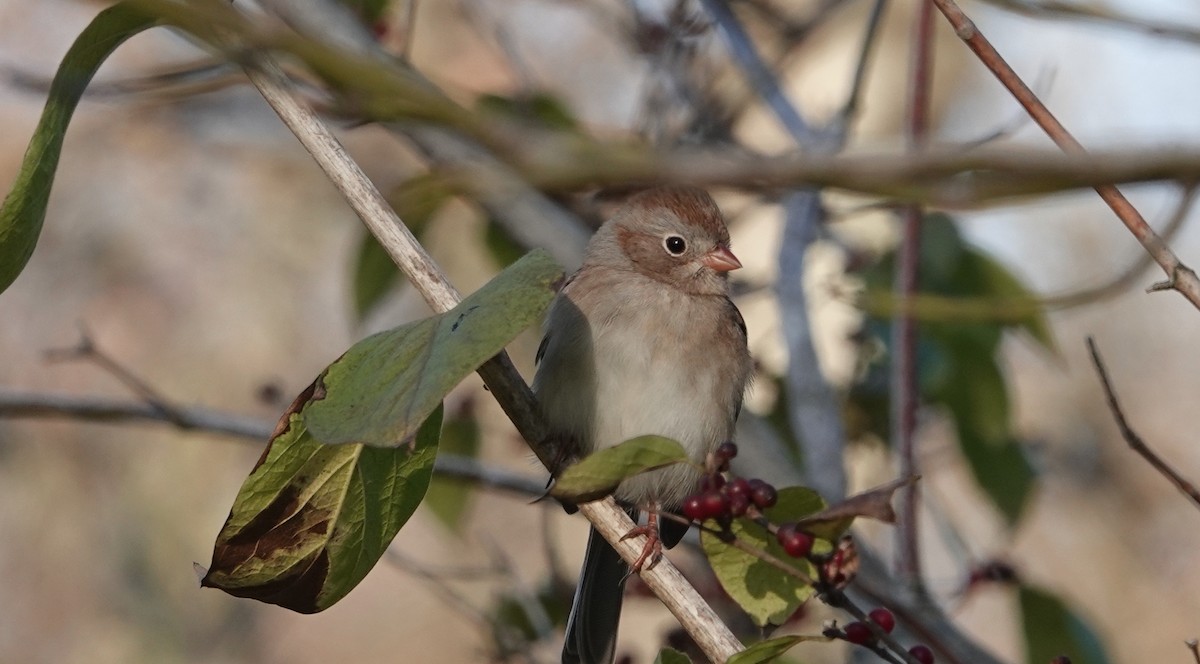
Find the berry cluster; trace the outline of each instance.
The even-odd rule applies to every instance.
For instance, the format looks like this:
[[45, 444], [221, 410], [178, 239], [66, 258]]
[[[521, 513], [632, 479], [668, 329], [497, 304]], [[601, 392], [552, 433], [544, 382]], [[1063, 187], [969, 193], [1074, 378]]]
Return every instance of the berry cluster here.
[[[874, 632], [866, 622], [855, 621], [847, 624], [842, 628], [840, 634], [835, 634], [848, 642], [858, 645], [872, 644], [875, 640]], [[896, 624], [894, 615], [888, 609], [880, 607], [872, 610], [868, 615], [868, 620], [885, 633], [890, 634], [894, 629]], [[935, 660], [932, 651], [922, 643], [909, 648], [908, 652], [911, 657], [922, 664], [934, 664]]]
[[737, 445], [732, 442], [724, 442], [714, 451], [709, 462], [709, 471], [700, 484], [698, 492], [686, 498], [682, 507], [683, 514], [692, 520], [701, 521], [708, 519], [727, 520], [745, 515], [752, 505], [760, 510], [773, 506], [778, 498], [776, 489], [765, 481], [756, 479], [735, 478], [727, 482], [722, 473], [728, 470], [730, 460], [737, 456]]

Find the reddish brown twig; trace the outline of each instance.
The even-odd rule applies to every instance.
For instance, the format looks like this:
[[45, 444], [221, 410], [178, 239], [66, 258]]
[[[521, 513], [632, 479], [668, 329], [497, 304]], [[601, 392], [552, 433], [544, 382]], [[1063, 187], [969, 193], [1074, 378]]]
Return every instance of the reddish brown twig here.
[[1197, 664], [1200, 664], [1200, 641], [1193, 638], [1185, 641], [1185, 643], [1191, 652]]
[[[892, 333], [895, 359], [892, 369], [892, 437], [900, 459], [900, 476], [905, 477], [919, 474], [916, 464], [915, 439], [917, 425], [918, 389], [916, 362], [917, 328], [912, 312], [900, 312], [894, 320]], [[914, 22], [909, 77], [906, 137], [910, 148], [919, 149], [925, 143], [928, 127], [928, 111], [931, 88], [933, 53], [932, 26], [932, 5], [926, 0], [919, 4]], [[919, 488], [914, 484], [903, 491], [900, 503], [896, 568], [901, 581], [918, 594], [923, 593], [918, 541]], [[897, 263], [894, 289], [898, 300], [906, 301], [917, 292], [923, 209], [918, 203], [904, 207], [902, 239]]]
[[1196, 505], [1200, 509], [1200, 491], [1147, 446], [1143, 440], [1130, 427], [1119, 404], [1105, 367], [1093, 338], [1087, 337], [1087, 343], [1092, 359], [1100, 378], [1110, 410], [1123, 437], [1127, 444]]
[[[931, 0], [945, 16], [959, 36], [1014, 97], [1031, 117], [1064, 152], [1077, 154], [1085, 152], [1083, 147], [1054, 116], [957, 5], [953, 0]], [[1147, 290], [1152, 291], [1172, 289], [1177, 291], [1200, 310], [1200, 280], [1192, 269], [1182, 263], [1170, 248], [1114, 185], [1098, 185], [1093, 188], [1145, 249], [1161, 267], [1168, 277], [1166, 281], [1154, 284]]]

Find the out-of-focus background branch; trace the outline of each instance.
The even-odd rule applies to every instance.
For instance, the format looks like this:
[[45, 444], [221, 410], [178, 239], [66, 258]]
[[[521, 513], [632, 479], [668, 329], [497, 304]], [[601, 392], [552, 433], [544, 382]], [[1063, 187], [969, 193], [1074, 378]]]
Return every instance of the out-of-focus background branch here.
[[[894, 607], [908, 638], [946, 648], [942, 661], [1043, 661], [1023, 633], [1032, 618], [1078, 616], [1114, 662], [1178, 661], [1200, 582], [1188, 562], [1199, 538], [1192, 508], [1125, 448], [1089, 366], [1082, 335], [1096, 335], [1137, 432], [1194, 481], [1200, 460], [1188, 443], [1185, 398], [1198, 388], [1188, 349], [1199, 315], [1176, 294], [1144, 294], [1151, 281], [1134, 241], [1086, 191], [1037, 195], [1112, 181], [1164, 181], [1125, 190], [1187, 264], [1198, 255], [1190, 201], [1200, 162], [1192, 87], [1199, 14], [1176, 3], [987, 2], [963, 7], [1027, 83], [1052, 70], [1054, 82], [1033, 87], [1093, 156], [1058, 156], [941, 21], [935, 27], [928, 143], [938, 150], [904, 154], [904, 104], [914, 3], [832, 0], [654, 1], [260, 2], [284, 21], [226, 22], [246, 4], [147, 2], [199, 34], [226, 39], [228, 48], [278, 46], [315, 105], [343, 123], [339, 137], [465, 293], [525, 248], [545, 245], [569, 270], [620, 187], [665, 179], [711, 184], [732, 223], [735, 250], [747, 267], [734, 277], [760, 370], [741, 425], [740, 472], [784, 484], [804, 481], [832, 497], [895, 477], [886, 424], [889, 315], [908, 311], [918, 323], [916, 464], [923, 476], [918, 548], [928, 601], [905, 595], [883, 561], [892, 555], [891, 533], [864, 526], [863, 598]], [[119, 49], [70, 131], [44, 234], [30, 267], [0, 301], [0, 585], [15, 604], [0, 629], [0, 659], [18, 661], [552, 661], [584, 527], [552, 504], [526, 504], [534, 468], [523, 445], [475, 378], [450, 395], [444, 471], [509, 489], [486, 490], [439, 479], [429, 503], [399, 534], [392, 557], [336, 608], [309, 618], [199, 590], [185, 562], [205, 562], [230, 500], [260, 450], [220, 442], [275, 419], [292, 396], [356, 338], [428, 311], [380, 256], [336, 193], [233, 67], [168, 30], [153, 30]], [[102, 3], [0, 1], [0, 122], [0, 183], [14, 175], [59, 56]], [[71, 345], [81, 319], [106, 353], [170, 401], [132, 400], [109, 368], [43, 361], [42, 350]], [[917, 294], [892, 296], [899, 203], [925, 205]], [[622, 628], [622, 651], [645, 662], [676, 626], [655, 601], [631, 601]], [[352, 94], [327, 84], [356, 64], [409, 71], [399, 82], [364, 75]], [[812, 633], [836, 613], [812, 601], [784, 630]], [[671, 555], [710, 596], [720, 598], [698, 559], [682, 550]], [[795, 652], [805, 662], [845, 661], [841, 645], [808, 644]], [[534, 330], [510, 348], [519, 367], [531, 376]], [[167, 419], [173, 427], [114, 426], [114, 417]], [[753, 632], [717, 600], [734, 630]], [[963, 146], [990, 136], [983, 151]]]

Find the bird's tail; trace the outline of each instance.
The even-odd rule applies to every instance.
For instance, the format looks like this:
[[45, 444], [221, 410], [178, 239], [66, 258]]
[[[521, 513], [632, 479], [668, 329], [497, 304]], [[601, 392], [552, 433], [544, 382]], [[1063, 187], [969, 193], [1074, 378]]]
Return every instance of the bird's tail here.
[[583, 565], [567, 625], [562, 657], [563, 664], [610, 664], [614, 661], [617, 633], [625, 580], [629, 568], [619, 555], [597, 531], [591, 529]]

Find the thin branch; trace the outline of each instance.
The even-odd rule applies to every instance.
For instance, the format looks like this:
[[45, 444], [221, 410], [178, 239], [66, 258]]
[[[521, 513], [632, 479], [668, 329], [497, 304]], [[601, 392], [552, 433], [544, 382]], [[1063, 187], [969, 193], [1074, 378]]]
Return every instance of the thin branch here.
[[700, 0], [705, 9], [714, 20], [728, 43], [732, 56], [742, 69], [751, 84], [787, 131], [799, 144], [808, 146], [820, 144], [823, 140], [821, 134], [813, 129], [788, 99], [777, 79], [761, 58], [748, 35], [729, 7], [725, 0]]
[[[268, 58], [260, 58], [253, 68], [246, 69], [250, 79], [347, 199], [351, 206], [435, 311], [445, 311], [455, 306], [461, 297], [445, 276], [324, 124], [289, 91], [287, 81]], [[651, 569], [642, 571], [641, 576], [712, 660], [723, 661], [742, 649], [742, 645], [673, 565], [664, 560]], [[479, 373], [495, 398], [547, 468], [554, 467], [553, 453], [546, 444], [546, 427], [531, 391], [512, 365], [504, 352], [479, 369]], [[625, 559], [631, 563], [637, 560], [645, 541], [644, 537], [621, 539], [636, 526], [612, 499], [580, 505], [580, 510]]]
[[184, 430], [213, 433], [264, 441], [270, 436], [274, 424], [260, 419], [197, 407], [173, 407], [174, 418], [169, 417], [163, 409], [151, 403], [101, 397], [82, 397], [73, 395], [50, 393], [33, 393], [0, 388], [0, 418], [61, 418], [110, 423], [148, 421], [169, 423]]
[[[890, 424], [892, 441], [900, 460], [900, 476], [905, 477], [920, 474], [915, 448], [919, 397], [917, 367], [917, 326], [912, 316], [902, 312], [892, 323], [891, 404]], [[933, 17], [932, 6], [928, 0], [921, 0], [914, 18], [908, 86], [906, 137], [910, 149], [919, 150], [924, 146], [928, 132], [928, 116], [932, 83], [933, 41], [932, 37]], [[924, 593], [919, 546], [919, 530], [920, 488], [915, 483], [902, 491], [897, 532], [896, 568], [900, 583], [907, 585], [916, 596]], [[906, 301], [918, 288], [923, 208], [918, 204], [911, 204], [903, 210], [902, 238], [895, 270], [894, 291], [898, 300]]]
[[1087, 4], [1075, 2], [1062, 2], [1050, 0], [983, 0], [988, 3], [1016, 13], [1032, 17], [1074, 21], [1089, 21], [1107, 26], [1145, 33], [1153, 37], [1164, 37], [1200, 45], [1200, 29], [1183, 26], [1176, 23], [1159, 22], [1118, 13], [1097, 4]]
[[[274, 427], [273, 422], [211, 409], [173, 404], [165, 409], [154, 403], [97, 397], [38, 392], [27, 392], [0, 388], [0, 418], [56, 418], [105, 423], [119, 423], [156, 422], [169, 424], [182, 430], [226, 435], [262, 443], [268, 439]], [[442, 453], [435, 462], [435, 471], [440, 477], [467, 482], [486, 488], [506, 491], [522, 498], [537, 499], [545, 496], [545, 480], [525, 474], [509, 471], [472, 458]]]
[[866, 80], [866, 75], [871, 55], [877, 42], [882, 24], [882, 17], [887, 4], [886, 0], [875, 0], [868, 18], [865, 33], [860, 46], [860, 50], [853, 76], [850, 92], [842, 109], [833, 124], [844, 136], [848, 128], [848, 124], [857, 116]]
[[81, 338], [77, 345], [71, 348], [50, 350], [45, 352], [46, 359], [52, 362], [75, 361], [82, 360], [92, 362], [114, 377], [136, 395], [142, 399], [146, 405], [158, 411], [167, 420], [186, 429], [186, 425], [182, 420], [182, 416], [172, 404], [153, 387], [96, 345], [85, 327], [81, 326]]
[[1200, 664], [1200, 640], [1193, 638], [1185, 641], [1185, 645], [1188, 647], [1192, 654], [1196, 664]]
[[818, 492], [830, 503], [845, 498], [847, 491], [843, 452], [845, 428], [838, 396], [822, 373], [816, 351], [803, 278], [808, 249], [817, 237], [819, 224], [823, 213], [819, 193], [813, 189], [790, 194], [783, 202], [785, 219], [778, 257], [779, 275], [775, 289], [788, 356], [788, 368], [784, 378], [787, 387], [788, 421], [803, 451], [805, 484]]
[[1103, 387], [1108, 405], [1122, 436], [1128, 445], [1190, 500], [1196, 507], [1200, 509], [1200, 491], [1191, 483], [1148, 447], [1141, 437], [1130, 427], [1120, 406], [1106, 369], [1093, 338], [1089, 336], [1087, 340], [1087, 346]]
[[[953, 0], [932, 0], [954, 28], [957, 34], [1016, 99], [1031, 117], [1064, 152], [1081, 154], [1085, 152], [1084, 148], [1066, 129], [1022, 80]], [[1134, 236], [1155, 259], [1166, 273], [1168, 280], [1156, 286], [1156, 290], [1172, 289], [1177, 291], [1200, 309], [1200, 280], [1192, 269], [1183, 264], [1166, 243], [1158, 236], [1141, 215], [1114, 185], [1102, 184], [1093, 188]]]

